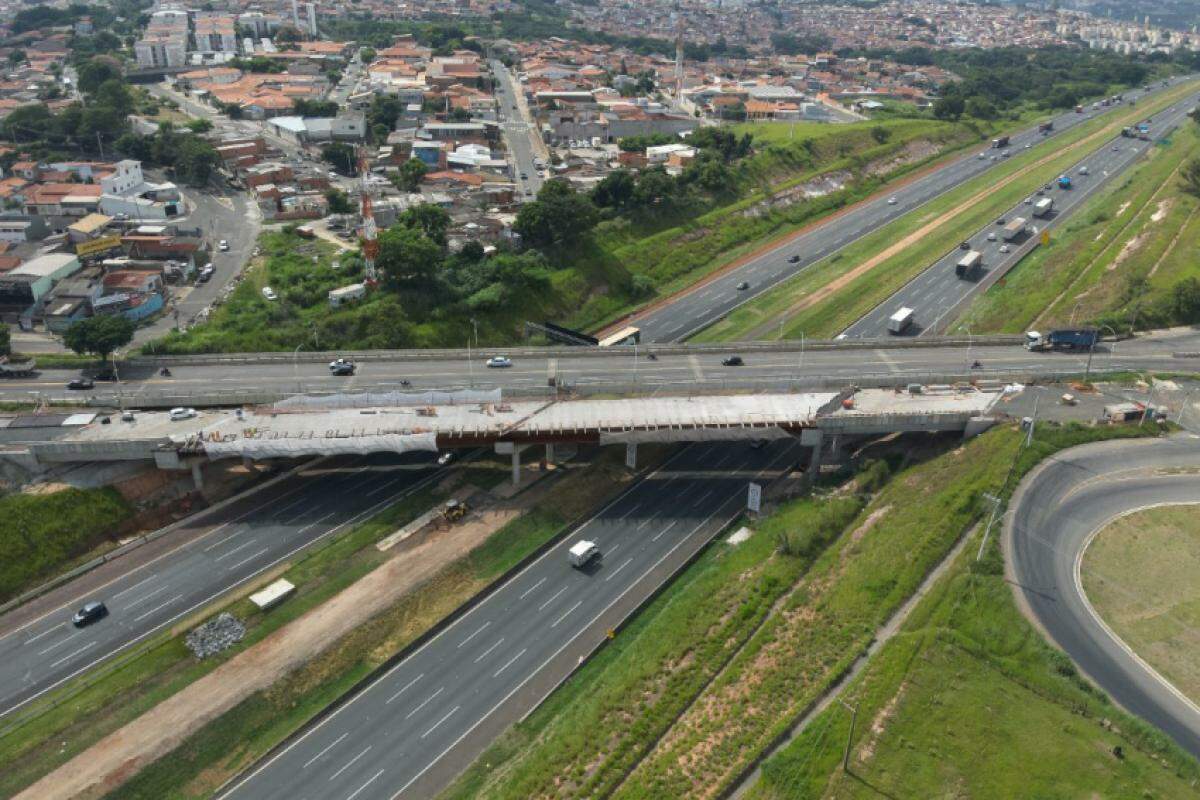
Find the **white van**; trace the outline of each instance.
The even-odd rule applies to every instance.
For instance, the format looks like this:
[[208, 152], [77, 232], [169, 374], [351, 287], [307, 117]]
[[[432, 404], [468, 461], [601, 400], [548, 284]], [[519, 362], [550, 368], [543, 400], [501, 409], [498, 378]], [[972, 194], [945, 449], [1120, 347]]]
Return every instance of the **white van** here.
[[572, 567], [580, 569], [586, 566], [595, 559], [599, 559], [601, 555], [600, 551], [595, 543], [587, 540], [580, 540], [573, 545], [570, 549], [568, 558]]

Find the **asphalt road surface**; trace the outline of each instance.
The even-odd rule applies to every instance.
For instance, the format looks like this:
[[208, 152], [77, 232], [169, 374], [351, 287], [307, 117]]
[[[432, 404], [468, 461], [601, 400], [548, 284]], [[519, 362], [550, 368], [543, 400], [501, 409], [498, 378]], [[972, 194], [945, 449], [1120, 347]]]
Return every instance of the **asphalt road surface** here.
[[[62, 586], [54, 594], [61, 604], [15, 623], [0, 619], [0, 716], [10, 713], [41, 694], [135, 644], [297, 552], [386, 506], [437, 471], [428, 454], [416, 457], [380, 454], [362, 458], [336, 458], [305, 470], [226, 508], [199, 516], [190, 524], [204, 530], [152, 562], [120, 575], [102, 588], [79, 589], [86, 579]], [[71, 626], [71, 616], [85, 601], [104, 600], [110, 616], [81, 629]]]
[[[855, 205], [832, 221], [828, 221], [740, 266], [712, 279], [676, 297], [668, 304], [636, 316], [633, 323], [641, 329], [643, 342], [661, 342], [681, 340], [715, 322], [737, 307], [833, 253], [967, 181], [984, 173], [1000, 162], [989, 160], [996, 152], [981, 144], [982, 150], [977, 150], [928, 173], [897, 189], [891, 197], [883, 196]], [[1089, 110], [1082, 114], [1066, 113], [1054, 119], [1054, 131], [1044, 137], [1034, 128], [1010, 136], [1010, 149], [1023, 151], [1026, 143], [1036, 147], [1044, 140], [1053, 140], [1063, 132], [1080, 123], [1116, 109], [1128, 108], [1126, 103], [1095, 111]], [[1148, 94], [1139, 90], [1125, 93], [1127, 99], [1141, 99]], [[739, 291], [736, 286], [744, 281], [750, 285], [748, 289]], [[1161, 90], [1161, 86], [1151, 88], [1151, 94]], [[984, 160], [977, 158], [980, 151], [985, 153]]]
[[[550, 376], [575, 386], [634, 386], [685, 391], [700, 384], [742, 386], [752, 383], [814, 382], [845, 383], [869, 380], [918, 380], [928, 374], [965, 373], [972, 362], [979, 359], [983, 369], [969, 371], [980, 378], [1012, 372], [1052, 372], [1083, 371], [1089, 358], [1086, 353], [1031, 353], [1019, 345], [898, 347], [881, 340], [878, 348], [858, 346], [811, 350], [795, 342], [782, 351], [742, 352], [744, 367], [726, 367], [720, 362], [735, 349], [659, 355], [652, 361], [646, 358], [646, 350], [623, 347], [602, 353], [589, 348], [547, 348], [544, 354], [514, 356], [511, 369], [489, 369], [484, 364], [491, 351], [447, 356], [361, 361], [355, 377], [331, 377], [325, 361], [174, 365], [170, 377], [161, 377], [153, 366], [125, 367], [121, 372], [122, 384], [98, 383], [92, 392], [68, 391], [65, 384], [80, 373], [76, 370], [44, 369], [30, 379], [0, 379], [0, 400], [27, 401], [36, 394], [48, 399], [80, 402], [90, 395], [118, 406], [118, 399], [129, 406], [165, 396], [182, 405], [215, 389], [232, 395], [240, 391], [274, 390], [279, 392], [449, 389], [470, 386], [531, 391], [545, 389]], [[1191, 371], [1200, 364], [1200, 331], [1184, 331], [1098, 345], [1091, 361], [1095, 370], [1126, 368]]]
[[541, 171], [536, 168], [534, 160], [537, 156], [537, 130], [535, 124], [526, 116], [527, 108], [521, 96], [523, 91], [519, 83], [508, 68], [501, 61], [493, 60], [490, 64], [497, 81], [496, 98], [500, 109], [501, 127], [510, 154], [514, 172], [513, 179], [517, 186], [517, 191], [522, 199], [535, 197], [543, 182]]
[[1200, 467], [1200, 443], [1195, 435], [1186, 434], [1164, 439], [1101, 443], [1072, 449], [1048, 461], [1023, 481], [1006, 520], [1005, 536], [1007, 568], [1022, 602], [1051, 639], [1071, 657], [1075, 664], [1126, 710], [1157, 726], [1195, 757], [1200, 757], [1200, 709], [1135, 657], [1100, 621], [1084, 598], [1078, 566], [1091, 535], [1118, 515], [1155, 504], [1200, 502], [1200, 473], [1167, 473], [1163, 470]]
[[[1055, 174], [1046, 174], [1044, 188], [1002, 214], [1000, 218], [964, 240], [972, 250], [983, 253], [982, 265], [965, 278], [956, 276], [956, 265], [967, 252], [961, 249], [951, 251], [850, 327], [843, 334], [848, 338], [870, 338], [888, 336], [888, 319], [901, 308], [913, 308], [913, 322], [901, 335], [913, 336], [940, 331], [952, 320], [951, 313], [980, 289], [981, 283], [990, 270], [1008, 270], [1026, 254], [1020, 246], [1044, 230], [1061, 224], [1096, 191], [1116, 178], [1137, 161], [1150, 145], [1138, 139], [1116, 136], [1061, 174], [1071, 177], [1073, 188], [1064, 190], [1058, 187]], [[1198, 98], [1190, 98], [1155, 116], [1150, 126], [1150, 139], [1156, 140], [1167, 136], [1173, 128], [1185, 121]], [[1010, 222], [1018, 217], [1024, 218], [1030, 230], [1027, 234], [1006, 243], [1000, 219]], [[1053, 211], [1046, 219], [1032, 217], [1033, 204], [1043, 196], [1054, 199]]]
[[[791, 466], [801, 452], [796, 442], [778, 442], [756, 449], [748, 444], [718, 443], [688, 447], [666, 466], [639, 483], [427, 643], [222, 796], [258, 800], [373, 799], [429, 796], [471, 761], [491, 736], [471, 736], [489, 725], [496, 732], [536, 705], [578, 662], [560, 656], [576, 645], [588, 651], [604, 640], [606, 627], [616, 625], [691, 555], [741, 513], [746, 501], [748, 483]], [[568, 564], [567, 549], [581, 538], [595, 542], [603, 554], [601, 562], [584, 571]]]

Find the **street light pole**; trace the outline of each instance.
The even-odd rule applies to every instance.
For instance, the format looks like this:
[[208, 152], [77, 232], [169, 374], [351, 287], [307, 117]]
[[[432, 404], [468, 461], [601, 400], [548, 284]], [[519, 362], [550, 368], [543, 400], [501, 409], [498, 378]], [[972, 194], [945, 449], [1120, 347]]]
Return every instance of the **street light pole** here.
[[298, 375], [298, 353], [304, 344], [302, 343], [295, 348], [293, 355], [293, 366], [294, 378], [296, 382], [298, 394], [302, 391]]

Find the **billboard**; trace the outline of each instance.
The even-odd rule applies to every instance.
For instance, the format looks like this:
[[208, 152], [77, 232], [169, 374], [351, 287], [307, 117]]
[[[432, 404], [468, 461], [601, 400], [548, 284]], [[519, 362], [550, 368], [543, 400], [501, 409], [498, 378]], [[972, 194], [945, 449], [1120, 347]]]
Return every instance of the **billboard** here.
[[79, 257], [88, 257], [109, 251], [114, 249], [118, 249], [121, 245], [121, 239], [120, 235], [114, 234], [86, 241], [80, 242], [76, 244], [76, 252]]

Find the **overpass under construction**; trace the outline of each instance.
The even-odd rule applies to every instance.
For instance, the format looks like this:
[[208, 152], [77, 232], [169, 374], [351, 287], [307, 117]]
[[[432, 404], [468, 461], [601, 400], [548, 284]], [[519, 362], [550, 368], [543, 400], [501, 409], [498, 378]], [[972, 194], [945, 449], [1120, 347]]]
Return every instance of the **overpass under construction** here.
[[201, 412], [187, 419], [172, 419], [169, 413], [145, 412], [95, 419], [51, 440], [10, 443], [2, 454], [42, 468], [63, 463], [152, 460], [163, 469], [190, 469], [199, 484], [203, 461], [236, 457], [252, 462], [270, 459], [380, 452], [430, 452], [487, 446], [512, 456], [514, 481], [519, 479], [519, 454], [529, 446], [543, 445], [551, 462], [555, 444], [626, 445], [628, 464], [634, 465], [638, 443], [755, 440], [795, 437], [812, 450], [811, 465], [818, 468], [826, 450], [836, 456], [842, 443], [851, 438], [899, 432], [961, 431], [970, 436], [993, 424], [989, 415], [1002, 389], [970, 385], [922, 386], [913, 384], [904, 388], [727, 395], [521, 400], [505, 401], [498, 389], [450, 392], [345, 394], [319, 397], [298, 396], [267, 407]]

